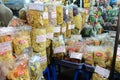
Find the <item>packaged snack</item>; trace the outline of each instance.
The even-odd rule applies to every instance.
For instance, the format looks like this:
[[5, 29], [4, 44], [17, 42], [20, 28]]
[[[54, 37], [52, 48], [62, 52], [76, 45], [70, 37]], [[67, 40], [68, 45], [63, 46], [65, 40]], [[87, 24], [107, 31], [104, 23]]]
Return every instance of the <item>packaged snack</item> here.
[[66, 37], [66, 30], [67, 26], [65, 22], [64, 21], [61, 25], [61, 34], [62, 34], [65, 39]]
[[6, 70], [3, 63], [0, 63], [0, 79], [2, 80], [6, 80]]
[[35, 51], [34, 54], [38, 54], [40, 57], [41, 69], [43, 71], [46, 69], [47, 65], [47, 57], [46, 50], [44, 50], [40, 52], [36, 53]]
[[57, 16], [56, 9], [56, 5], [52, 4], [48, 4], [48, 8], [49, 20], [50, 24], [55, 25], [57, 25]]
[[60, 36], [60, 31], [61, 27], [62, 26], [58, 25], [54, 27], [54, 37], [56, 37]]
[[11, 20], [8, 25], [9, 28], [9, 26], [12, 27], [19, 27], [24, 25], [25, 24], [24, 21], [14, 16]]
[[4, 42], [11, 41], [13, 40], [13, 36], [15, 31], [15, 28], [11, 27], [4, 27], [0, 28], [0, 43]]
[[46, 39], [47, 37], [46, 47], [49, 47], [52, 39], [53, 39], [54, 35], [54, 26], [50, 24], [50, 25], [46, 27]]
[[118, 72], [120, 72], [120, 57], [118, 55], [116, 59], [115, 70]]
[[40, 60], [40, 56], [36, 54], [35, 56], [34, 54], [34, 56], [30, 58], [29, 63], [29, 67], [30, 75], [32, 80], [37, 80], [41, 79], [42, 75], [41, 65]]
[[82, 29], [82, 18], [80, 12], [78, 15], [74, 16], [75, 28], [79, 29], [80, 33]]
[[22, 27], [18, 28], [18, 29], [15, 33], [13, 41], [13, 44], [15, 55], [20, 55], [24, 49], [31, 46], [31, 42], [30, 33], [31, 28], [29, 27]]
[[30, 80], [30, 78], [28, 66], [28, 59], [30, 58], [26, 57], [26, 55], [22, 55], [16, 59], [16, 62], [15, 67], [10, 74], [9, 72], [9, 76], [10, 75], [12, 80], [20, 80], [21, 79], [26, 80]]
[[59, 25], [63, 23], [63, 6], [59, 4], [56, 4], [56, 8], [57, 16], [57, 24]]
[[52, 57], [58, 58], [59, 59], [63, 59], [64, 55], [65, 51], [66, 52], [65, 48], [65, 44], [63, 38], [63, 36], [59, 36], [58, 38], [54, 38], [53, 43], [53, 47], [52, 45], [53, 49], [53, 53]]
[[71, 21], [68, 21], [67, 23], [66, 36], [66, 37], [70, 38], [68, 37], [71, 37]]
[[84, 55], [85, 63], [89, 65], [94, 66], [94, 62], [93, 53], [88, 53]]
[[46, 29], [33, 29], [31, 33], [32, 41], [32, 45], [33, 49], [35, 52], [39, 52], [45, 50], [46, 50]]
[[[47, 6], [43, 5], [45, 4], [36, 3], [32, 3], [28, 5], [27, 18], [29, 24], [34, 28], [44, 28], [45, 25], [46, 27], [49, 23], [48, 16], [48, 10]], [[37, 6], [41, 6], [42, 7], [37, 7]]]
[[95, 65], [98, 65], [105, 68], [106, 66], [105, 62], [106, 60], [106, 56], [105, 52], [101, 51], [97, 50], [99, 51], [94, 51], [94, 59]]
[[96, 73], [94, 73], [92, 77], [92, 80], [108, 80], [108, 79], [103, 77]]
[[8, 64], [10, 62], [13, 62], [12, 49], [12, 43], [10, 42], [2, 42], [4, 43], [0, 43], [0, 62], [4, 62], [3, 61], [7, 62], [8, 60]]

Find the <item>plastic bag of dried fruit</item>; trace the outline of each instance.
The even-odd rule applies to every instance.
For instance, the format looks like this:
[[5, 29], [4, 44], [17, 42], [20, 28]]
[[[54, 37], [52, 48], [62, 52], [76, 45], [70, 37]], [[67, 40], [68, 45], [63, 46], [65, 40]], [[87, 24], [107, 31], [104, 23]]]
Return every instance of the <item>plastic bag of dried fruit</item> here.
[[57, 16], [56, 9], [56, 5], [55, 5], [52, 3], [51, 3], [46, 6], [48, 6], [48, 10], [49, 20], [50, 24], [55, 25], [57, 25]]
[[53, 49], [53, 53], [52, 57], [58, 58], [59, 59], [63, 59], [64, 57], [65, 52], [66, 54], [65, 43], [63, 37], [64, 36], [60, 36], [53, 39], [53, 47], [52, 45]]
[[12, 27], [19, 27], [24, 25], [25, 23], [25, 21], [21, 20], [21, 19], [14, 16], [11, 20], [8, 25], [9, 28], [9, 26]]
[[5, 68], [3, 63], [0, 63], [0, 79], [2, 80], [6, 80], [6, 68]]
[[96, 73], [94, 73], [91, 80], [108, 80], [108, 79], [103, 77], [100, 75]]
[[38, 54], [40, 57], [41, 69], [41, 71], [44, 71], [46, 69], [47, 65], [47, 56], [46, 49], [42, 51], [37, 53], [35, 51], [34, 54]]
[[49, 47], [51, 43], [51, 41], [54, 37], [54, 26], [50, 24], [48, 25], [50, 26], [46, 26], [46, 39], [47, 37], [46, 43], [46, 47]]
[[13, 40], [13, 36], [15, 31], [15, 28], [11, 27], [4, 27], [0, 28], [0, 43], [4, 42], [11, 41]]
[[41, 65], [40, 61], [40, 57], [37, 53], [36, 55], [32, 56], [29, 61], [29, 67], [30, 75], [32, 80], [37, 80], [41, 79], [42, 75]]
[[63, 5], [59, 2], [57, 2], [55, 3], [56, 7], [57, 19], [57, 24], [59, 25], [63, 23], [63, 16], [64, 18], [63, 13]]
[[116, 71], [120, 72], [120, 56], [117, 56], [116, 60], [115, 69]]
[[[48, 9], [46, 5], [42, 3], [30, 3], [27, 8], [28, 9], [27, 12], [27, 18], [29, 25], [30, 25], [34, 28], [44, 28], [45, 25], [46, 27], [49, 23], [48, 16]], [[39, 6], [39, 7], [38, 8], [38, 6]]]
[[30, 80], [30, 76], [29, 71], [28, 64], [30, 57], [29, 53], [30, 54], [32, 54], [32, 50], [28, 48], [27, 48], [25, 49], [24, 49], [21, 55], [18, 55], [20, 56], [15, 59], [15, 65], [12, 71], [10, 73], [9, 71], [8, 77], [9, 75], [9, 79], [16, 80], [20, 80], [21, 79], [26, 80]]
[[106, 63], [106, 58], [107, 56], [104, 49], [106, 49], [104, 47], [100, 46], [101, 47], [96, 47], [96, 50], [94, 50], [94, 59], [95, 65], [98, 65], [105, 68], [106, 66], [105, 61]]
[[33, 51], [38, 52], [42, 52], [40, 51], [46, 50], [46, 29], [41, 29], [35, 28], [37, 29], [34, 28], [31, 33], [31, 38], [32, 36], [31, 40], [32, 38], [32, 43]]
[[31, 46], [31, 40], [30, 35], [31, 27], [27, 26], [23, 26], [23, 27], [16, 28], [16, 30], [13, 41], [13, 46], [15, 54], [16, 55], [20, 55], [24, 49]]
[[64, 21], [61, 25], [61, 32], [60, 30], [61, 36], [62, 34], [65, 39], [66, 37], [66, 31], [67, 25]]

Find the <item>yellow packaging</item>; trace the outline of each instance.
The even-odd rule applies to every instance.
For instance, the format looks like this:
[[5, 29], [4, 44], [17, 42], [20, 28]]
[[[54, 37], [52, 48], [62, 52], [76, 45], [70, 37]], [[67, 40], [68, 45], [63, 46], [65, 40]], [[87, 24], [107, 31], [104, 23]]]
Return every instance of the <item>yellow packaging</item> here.
[[67, 24], [66, 37], [69, 37], [67, 38], [71, 37], [71, 21], [68, 21]]
[[32, 41], [32, 43], [33, 51], [38, 52], [45, 50], [46, 50], [46, 29], [33, 29], [31, 33]]
[[61, 5], [56, 5], [57, 18], [57, 24], [59, 25], [63, 23], [63, 6]]

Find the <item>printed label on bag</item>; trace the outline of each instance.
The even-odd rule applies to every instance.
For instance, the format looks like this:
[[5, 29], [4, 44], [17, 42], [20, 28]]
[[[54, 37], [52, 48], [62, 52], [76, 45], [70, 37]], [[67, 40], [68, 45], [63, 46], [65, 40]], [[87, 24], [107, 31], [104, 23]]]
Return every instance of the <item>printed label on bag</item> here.
[[47, 58], [46, 55], [41, 57], [40, 58], [40, 62], [42, 63], [47, 62]]
[[48, 12], [44, 12], [43, 15], [43, 19], [48, 19]]
[[53, 33], [47, 33], [46, 38], [51, 39], [53, 39], [54, 36]]
[[74, 23], [72, 26], [71, 24], [71, 29], [74, 29], [75, 27]]
[[63, 27], [62, 30], [63, 33], [66, 32], [66, 27]]
[[78, 40], [82, 40], [82, 36], [80, 35], [72, 35], [71, 37], [74, 41], [74, 39]]
[[4, 54], [8, 51], [12, 50], [11, 42], [2, 42], [4, 43], [0, 43], [0, 54]]
[[29, 6], [29, 10], [30, 9], [42, 11], [44, 11], [44, 5], [39, 3], [33, 3], [29, 4], [28, 8]]
[[4, 28], [0, 28], [0, 36], [9, 35], [10, 35], [14, 34], [15, 28], [11, 27], [2, 27]]
[[70, 54], [70, 58], [78, 59], [81, 60], [83, 55], [82, 53], [78, 53], [74, 52]]
[[56, 18], [56, 12], [52, 12], [51, 15], [52, 18]]
[[60, 26], [56, 27], [54, 27], [54, 31], [55, 33], [59, 33], [60, 31]]
[[38, 43], [47, 41], [46, 40], [46, 35], [41, 35], [36, 37], [36, 42]]
[[54, 54], [61, 53], [66, 51], [65, 48], [65, 46], [61, 46], [54, 49]]
[[108, 78], [109, 77], [110, 71], [106, 69], [99, 66], [96, 66], [95, 71], [96, 73], [100, 74], [100, 75], [105, 77]]
[[71, 30], [71, 25], [70, 26], [69, 24], [68, 29]]

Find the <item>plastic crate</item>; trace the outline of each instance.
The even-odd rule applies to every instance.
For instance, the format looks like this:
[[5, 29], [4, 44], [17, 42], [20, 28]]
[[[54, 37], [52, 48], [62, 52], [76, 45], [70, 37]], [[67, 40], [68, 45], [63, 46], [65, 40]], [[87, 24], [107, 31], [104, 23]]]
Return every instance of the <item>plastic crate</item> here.
[[84, 69], [85, 71], [92, 72], [93, 73], [95, 69], [95, 67], [85, 64], [84, 65]]
[[82, 69], [82, 68], [84, 64], [85, 63], [77, 63], [69, 61], [64, 60], [54, 59], [54, 63], [58, 65], [60, 65], [66, 67], [77, 69]]

